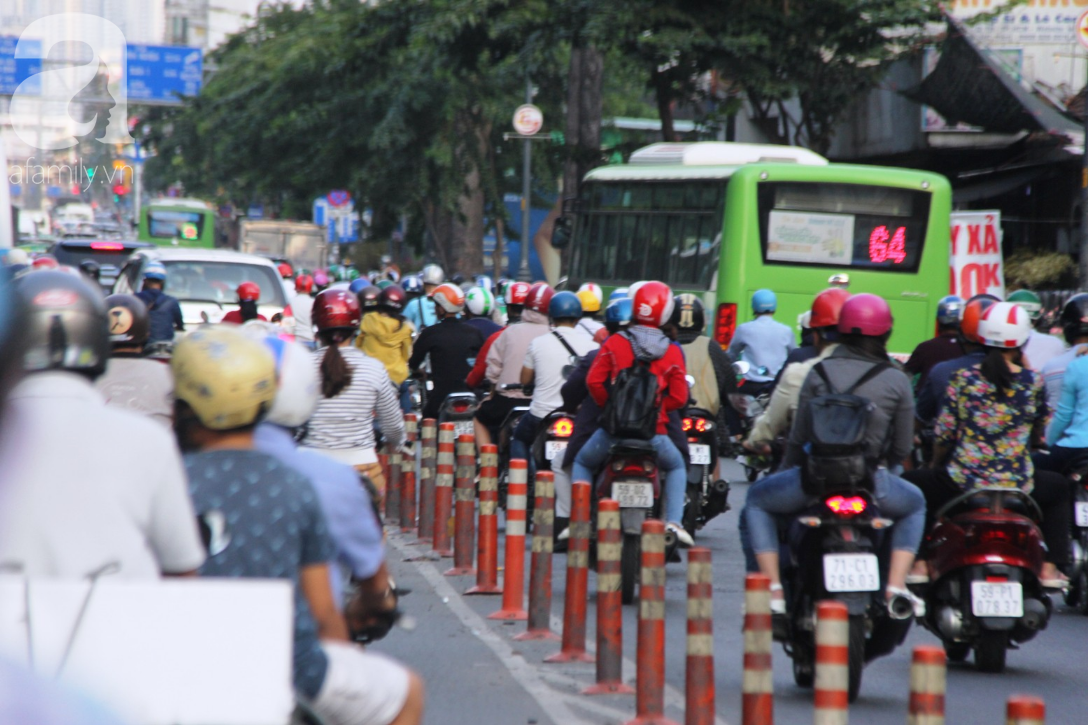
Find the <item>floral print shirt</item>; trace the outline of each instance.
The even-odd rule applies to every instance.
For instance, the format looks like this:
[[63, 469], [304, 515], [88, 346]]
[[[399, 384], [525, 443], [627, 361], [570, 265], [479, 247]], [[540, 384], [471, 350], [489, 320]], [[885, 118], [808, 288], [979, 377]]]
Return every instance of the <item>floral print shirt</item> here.
[[981, 374], [979, 364], [956, 372], [950, 380], [945, 397], [947, 402], [938, 419], [936, 427], [937, 441], [953, 449], [947, 468], [949, 475], [956, 484], [965, 489], [980, 486], [1019, 487], [1029, 489], [1034, 470], [1029, 452], [1032, 429], [1037, 422], [1044, 424], [1048, 415], [1042, 378], [1026, 368], [1016, 374], [1014, 384], [1002, 393]]

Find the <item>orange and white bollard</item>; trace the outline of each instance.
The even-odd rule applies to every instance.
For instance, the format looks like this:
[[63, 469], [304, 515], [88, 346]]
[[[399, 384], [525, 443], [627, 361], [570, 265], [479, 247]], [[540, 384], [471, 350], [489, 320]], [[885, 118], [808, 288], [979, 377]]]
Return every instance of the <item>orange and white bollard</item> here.
[[527, 462], [522, 459], [514, 459], [509, 462], [506, 520], [505, 563], [502, 606], [499, 611], [489, 615], [489, 619], [524, 621], [529, 617], [524, 607], [524, 569], [526, 522], [527, 484]]
[[429, 418], [423, 420], [421, 431], [421, 459], [419, 481], [419, 494], [418, 539], [423, 542], [431, 541], [433, 537], [435, 497], [435, 485], [437, 446], [437, 424], [435, 419]]
[[910, 692], [907, 725], [945, 725], [946, 665], [946, 655], [942, 647], [930, 646], [918, 646], [913, 649], [910, 677]]
[[385, 503], [386, 521], [392, 524], [399, 523], [401, 502], [401, 486], [402, 480], [401, 476], [403, 455], [399, 450], [390, 449], [387, 458], [387, 472], [386, 476], [387, 486]]
[[[400, 514], [399, 518], [402, 533], [406, 533], [415, 529], [416, 521], [416, 491], [415, 458], [414, 454], [402, 456], [401, 475]], [[418, 431], [417, 415], [409, 413], [405, 415], [406, 440], [410, 446], [416, 442]]]
[[685, 685], [686, 694], [685, 725], [713, 725], [715, 718], [715, 697], [713, 639], [713, 593], [710, 549], [698, 547], [688, 550], [688, 576], [687, 639]]
[[643, 523], [641, 541], [641, 573], [639, 595], [639, 614], [636, 663], [636, 717], [626, 725], [676, 725], [664, 716], [665, 654], [665, 524], [658, 520], [648, 520]]
[[445, 572], [446, 576], [472, 575], [475, 571], [473, 565], [475, 537], [475, 478], [476, 474], [475, 439], [473, 435], [462, 435], [457, 438], [456, 449], [455, 505], [454, 566]]
[[591, 485], [586, 482], [575, 482], [572, 486], [572, 495], [569, 544], [567, 558], [566, 587], [564, 605], [563, 632], [560, 652], [545, 659], [545, 662], [555, 663], [570, 662], [592, 662], [595, 658], [586, 652], [586, 635], [588, 592], [588, 561], [590, 533]]
[[1007, 702], [1007, 718], [1006, 725], [1045, 725], [1045, 705], [1043, 699], [1030, 696], [1020, 695], [1012, 695]]
[[848, 721], [849, 658], [849, 615], [847, 606], [843, 602], [825, 601], [817, 603], [815, 674], [815, 689], [814, 696], [816, 725], [846, 725]]
[[619, 504], [615, 500], [603, 499], [598, 502], [597, 563], [597, 628], [596, 683], [583, 691], [583, 694], [633, 694], [635, 690], [622, 682], [623, 621], [622, 616], [621, 570], [622, 535]]
[[376, 448], [378, 461], [384, 481], [384, 487], [379, 490], [380, 499], [378, 503], [383, 515], [383, 522], [389, 518], [390, 511], [388, 507], [390, 474], [389, 471], [389, 458], [386, 446]]
[[438, 442], [438, 453], [435, 483], [435, 496], [433, 530], [433, 550], [443, 557], [452, 557], [450, 524], [452, 513], [455, 453], [454, 448], [454, 435], [455, 427], [453, 423], [444, 423], [439, 425]]
[[537, 472], [535, 482], [535, 503], [533, 515], [534, 520], [532, 534], [528, 616], [526, 631], [514, 637], [515, 640], [557, 640], [558, 636], [550, 630], [552, 587], [552, 572], [554, 513], [554, 475], [550, 472]]
[[773, 725], [773, 682], [772, 659], [773, 639], [770, 585], [770, 578], [761, 574], [748, 574], [745, 583], [745, 607], [743, 637], [744, 643], [742, 693], [742, 725]]
[[498, 473], [497, 464], [498, 458], [497, 445], [481, 445], [480, 450], [480, 471], [477, 560], [477, 584], [465, 592], [469, 595], [482, 595], [499, 594], [503, 590], [497, 585], [498, 533]]

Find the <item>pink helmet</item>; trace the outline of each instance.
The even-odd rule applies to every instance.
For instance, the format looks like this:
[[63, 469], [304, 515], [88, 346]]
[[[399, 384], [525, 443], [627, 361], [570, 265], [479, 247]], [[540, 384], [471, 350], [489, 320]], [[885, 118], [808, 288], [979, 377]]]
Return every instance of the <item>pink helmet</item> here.
[[844, 334], [857, 334], [876, 337], [884, 335], [892, 329], [893, 319], [888, 303], [882, 298], [876, 295], [868, 293], [861, 293], [849, 297], [843, 305], [839, 316], [838, 331]]

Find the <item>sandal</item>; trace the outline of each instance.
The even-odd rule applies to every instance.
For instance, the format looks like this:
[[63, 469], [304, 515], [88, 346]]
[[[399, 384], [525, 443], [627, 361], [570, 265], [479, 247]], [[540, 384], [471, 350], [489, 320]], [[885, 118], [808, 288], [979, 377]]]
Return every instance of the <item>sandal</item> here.
[[779, 583], [770, 585], [771, 598], [770, 601], [770, 609], [772, 615], [784, 615], [787, 613], [786, 604], [784, 597], [779, 597], [777, 598], [774, 596], [775, 592], [782, 592], [784, 587]]

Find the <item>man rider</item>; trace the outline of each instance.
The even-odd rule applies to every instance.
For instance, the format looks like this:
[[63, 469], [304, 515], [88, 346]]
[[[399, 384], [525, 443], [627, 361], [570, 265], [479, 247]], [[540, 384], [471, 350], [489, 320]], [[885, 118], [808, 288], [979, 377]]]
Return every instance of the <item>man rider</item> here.
[[583, 316], [578, 323], [578, 328], [583, 330], [593, 339], [605, 326], [600, 322], [602, 297], [600, 287], [592, 283], [582, 284], [577, 294], [579, 300], [582, 306]]
[[143, 288], [135, 295], [147, 305], [150, 319], [149, 343], [174, 341], [175, 331], [181, 332], [185, 331], [181, 308], [178, 300], [164, 292], [167, 277], [165, 266], [159, 262], [149, 262], [143, 272]]
[[464, 293], [453, 284], [442, 284], [434, 288], [431, 296], [437, 315], [438, 323], [424, 329], [416, 340], [408, 364], [409, 370], [419, 370], [429, 356], [431, 361], [429, 378], [434, 387], [427, 394], [423, 417], [437, 419], [442, 402], [452, 393], [470, 391], [465, 381], [470, 369], [470, 360], [477, 357], [484, 342], [483, 334], [476, 328], [457, 318], [464, 306]]
[[1052, 411], [1057, 411], [1061, 396], [1066, 368], [1077, 356], [1082, 355], [1088, 342], [1088, 293], [1079, 293], [1071, 297], [1063, 307], [1060, 317], [1060, 322], [1066, 342], [1070, 345], [1070, 349], [1061, 355], [1052, 359], [1043, 366], [1041, 371], [1046, 391], [1048, 408]]
[[292, 299], [291, 304], [294, 320], [294, 328], [293, 333], [297, 341], [310, 349], [314, 348], [314, 340], [312, 316], [314, 279], [308, 274], [300, 274], [295, 279], [294, 283], [296, 294]]
[[240, 308], [227, 312], [221, 322], [239, 324], [255, 319], [262, 321], [268, 320], [258, 312], [258, 302], [261, 293], [259, 285], [253, 282], [242, 282], [236, 289]]
[[132, 295], [118, 294], [105, 298], [108, 309], [109, 332], [112, 350], [105, 372], [95, 382], [95, 386], [109, 405], [134, 411], [148, 416], [170, 429], [172, 424], [173, 406], [173, 380], [168, 368], [158, 361], [144, 357], [144, 347], [147, 342], [150, 324], [146, 305], [138, 298]]
[[774, 320], [773, 316], [777, 308], [777, 298], [772, 290], [761, 289], [752, 294], [751, 306], [756, 319], [738, 326], [728, 351], [734, 359], [746, 361], [752, 366], [744, 378], [762, 388], [767, 387], [775, 378], [789, 354], [796, 346], [793, 332], [788, 326]]
[[410, 301], [405, 310], [404, 315], [412, 324], [415, 329], [420, 332], [427, 327], [435, 325], [438, 320], [436, 307], [432, 296], [437, 287], [445, 282], [446, 276], [442, 268], [436, 264], [429, 264], [424, 266], [419, 276], [423, 286], [423, 294]]
[[495, 309], [495, 299], [489, 289], [477, 286], [469, 289], [466, 295], [466, 302], [464, 312], [464, 318], [467, 323], [479, 329], [486, 339], [502, 329], [500, 325], [496, 324], [492, 319], [492, 315]]
[[1031, 290], [1023, 289], [1014, 292], [1008, 296], [1007, 301], [1016, 304], [1024, 309], [1028, 314], [1032, 324], [1032, 328], [1027, 342], [1022, 349], [1025, 360], [1025, 365], [1031, 369], [1038, 371], [1053, 359], [1063, 354], [1066, 350], [1066, 345], [1058, 338], [1052, 335], [1041, 332], [1036, 328], [1042, 315], [1042, 302], [1040, 297]]
[[921, 390], [932, 368], [937, 364], [960, 357], [964, 353], [959, 338], [961, 316], [966, 302], [956, 295], [949, 295], [938, 301], [936, 317], [938, 328], [937, 336], [921, 343], [917, 346], [905, 365], [905, 369], [908, 374], [916, 377], [915, 390]]

